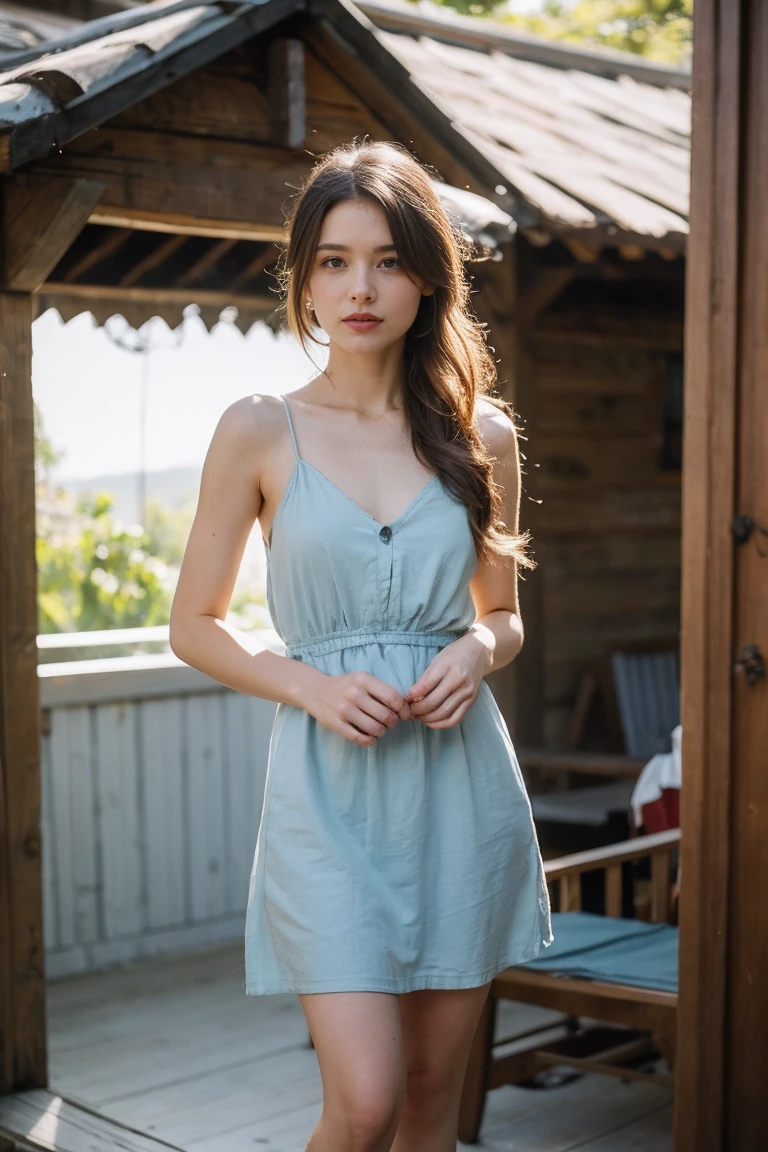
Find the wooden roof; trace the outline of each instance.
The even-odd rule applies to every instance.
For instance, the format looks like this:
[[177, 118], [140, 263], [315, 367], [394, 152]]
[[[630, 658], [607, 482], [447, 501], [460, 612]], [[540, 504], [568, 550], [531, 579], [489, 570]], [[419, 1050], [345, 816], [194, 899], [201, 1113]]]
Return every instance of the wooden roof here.
[[[489, 22], [422, 12], [419, 6], [387, 0], [362, 0], [357, 9], [344, 0], [157, 0], [115, 16], [90, 22], [56, 42], [15, 55], [0, 76], [0, 133], [4, 137], [6, 168], [13, 168], [63, 142], [179, 75], [216, 57], [230, 46], [298, 11], [332, 19], [334, 10], [348, 23], [352, 11], [363, 34], [354, 45], [363, 56], [383, 44], [405, 67], [411, 79], [453, 123], [457, 147], [472, 148], [497, 177], [493, 190], [523, 228], [584, 235], [604, 243], [632, 242], [681, 250], [687, 233], [690, 103], [687, 72], [640, 61], [626, 53], [588, 51], [509, 33]], [[360, 9], [379, 26], [375, 33]]]
[[0, 62], [18, 52], [34, 48], [38, 48], [46, 42], [65, 35], [79, 26], [81, 21], [67, 16], [31, 8], [26, 4], [16, 3], [0, 0]]
[[[52, 155], [80, 137], [183, 78], [209, 66], [260, 34], [291, 22], [293, 36], [316, 27], [337, 40], [342, 54], [335, 73], [344, 80], [344, 59], [381, 80], [405, 102], [424, 130], [488, 198], [472, 197], [443, 185], [441, 193], [475, 241], [494, 251], [518, 225], [535, 241], [557, 235], [616, 247], [634, 244], [670, 255], [682, 251], [687, 230], [689, 101], [684, 72], [645, 63], [625, 54], [590, 52], [508, 33], [493, 22], [422, 13], [420, 6], [385, 0], [249, 0], [159, 0], [86, 23], [49, 15], [0, 0], [0, 171], [11, 172]], [[153, 311], [175, 325], [193, 300], [210, 326], [225, 304], [241, 309], [236, 320], [242, 329], [274, 314], [277, 301], [266, 268], [275, 261], [277, 226], [267, 233], [172, 236], [125, 227], [95, 214], [52, 274], [39, 298], [41, 307], [56, 305], [66, 316], [91, 307], [99, 320], [119, 310], [136, 324]], [[4, 57], [2, 51], [3, 13], [14, 18]], [[104, 280], [105, 257], [113, 279]]]
[[689, 74], [683, 70], [641, 62], [629, 54], [588, 51], [494, 30], [492, 23], [439, 14], [433, 5], [426, 16], [420, 6], [380, 0], [362, 0], [360, 7], [380, 26], [379, 34], [388, 48], [405, 64], [414, 82], [453, 117], [457, 129], [497, 166], [502, 181], [516, 192], [526, 208], [513, 213], [521, 227], [600, 236], [605, 243], [638, 242], [647, 246], [681, 249], [688, 231], [690, 134]]

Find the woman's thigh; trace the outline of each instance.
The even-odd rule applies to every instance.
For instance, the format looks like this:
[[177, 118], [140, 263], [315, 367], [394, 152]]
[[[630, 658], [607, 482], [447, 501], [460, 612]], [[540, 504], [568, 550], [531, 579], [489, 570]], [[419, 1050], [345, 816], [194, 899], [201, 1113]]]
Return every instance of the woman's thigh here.
[[406, 1071], [403, 1053], [402, 1027], [397, 997], [386, 993], [345, 992], [341, 993], [303, 994], [299, 996], [313, 1040], [322, 1077], [324, 1113], [341, 1117], [362, 1116], [375, 1125], [376, 1119], [385, 1122], [387, 1116], [399, 1115], [404, 1095]]
[[479, 1019], [490, 988], [490, 982], [480, 987], [461, 990], [426, 990], [405, 994], [399, 998], [405, 1063], [408, 1081], [408, 1097], [417, 1107], [421, 1101], [427, 1107], [431, 1098], [448, 1097], [457, 1107], [471, 1047]]

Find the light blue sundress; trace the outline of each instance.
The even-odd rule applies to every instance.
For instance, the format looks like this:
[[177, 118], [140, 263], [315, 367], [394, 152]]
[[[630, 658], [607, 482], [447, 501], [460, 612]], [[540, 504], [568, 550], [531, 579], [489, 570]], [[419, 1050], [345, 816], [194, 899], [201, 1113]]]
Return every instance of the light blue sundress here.
[[[529, 802], [508, 731], [488, 684], [483, 681], [477, 698], [456, 727], [433, 731], [417, 720], [401, 721], [367, 749], [322, 726], [301, 707], [278, 704], [271, 736], [263, 807], [249, 887], [245, 932], [246, 994], [354, 991], [405, 993], [420, 989], [457, 989], [481, 986], [507, 966], [533, 959], [552, 939], [548, 896]], [[467, 631], [476, 618], [468, 584], [478, 564], [466, 509], [434, 476], [402, 513], [385, 526], [378, 522], [300, 455], [288, 402], [283, 397], [296, 461], [273, 522], [268, 548], [267, 595], [274, 626], [287, 645], [286, 655], [334, 676], [362, 669], [406, 693], [441, 649]]]

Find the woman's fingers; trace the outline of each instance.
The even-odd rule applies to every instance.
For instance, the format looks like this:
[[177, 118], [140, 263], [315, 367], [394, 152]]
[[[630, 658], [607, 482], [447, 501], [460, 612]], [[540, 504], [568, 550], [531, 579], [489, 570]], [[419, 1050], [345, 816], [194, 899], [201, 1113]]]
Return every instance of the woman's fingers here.
[[388, 730], [387, 725], [376, 719], [361, 708], [354, 705], [350, 705], [344, 710], [343, 719], [365, 733], [375, 737], [379, 737], [385, 734]]
[[453, 727], [462, 719], [472, 702], [472, 698], [463, 693], [459, 692], [452, 695], [436, 713], [419, 719], [428, 727], [437, 729]]
[[361, 687], [369, 696], [379, 701], [395, 714], [395, 720], [400, 719], [407, 720], [411, 718], [411, 713], [409, 704], [405, 697], [396, 689], [387, 683], [382, 681], [370, 674], [361, 673]]
[[446, 669], [433, 662], [412, 686], [407, 695], [410, 704], [421, 701], [438, 686], [446, 674]]
[[411, 712], [415, 718], [420, 719], [441, 707], [445, 702], [457, 689], [457, 685], [452, 684], [449, 677], [445, 676], [424, 698], [411, 704]]
[[342, 720], [338, 730], [340, 734], [350, 741], [361, 746], [370, 747], [376, 744], [376, 738], [365, 734], [357, 729], [351, 724]]

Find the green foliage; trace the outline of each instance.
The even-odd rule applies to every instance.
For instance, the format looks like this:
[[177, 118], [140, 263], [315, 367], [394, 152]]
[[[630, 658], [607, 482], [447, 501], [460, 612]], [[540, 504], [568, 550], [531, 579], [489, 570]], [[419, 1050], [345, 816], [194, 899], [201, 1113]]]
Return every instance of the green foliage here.
[[170, 508], [155, 497], [147, 498], [144, 519], [149, 551], [152, 555], [162, 557], [166, 563], [175, 565], [181, 563], [194, 516], [196, 499], [194, 491], [189, 499], [174, 508]]
[[104, 493], [95, 497], [87, 496], [79, 501], [74, 516], [66, 508], [63, 495], [39, 510], [37, 547], [39, 632], [80, 631], [149, 626], [168, 623], [171, 597], [165, 564], [150, 553], [149, 537], [140, 525], [123, 525], [112, 517], [112, 497]]
[[440, 6], [449, 7], [458, 13], [465, 16], [485, 16], [493, 13], [504, 4], [507, 0], [435, 0]]
[[580, 0], [574, 5], [557, 0], [545, 0], [540, 13], [527, 15], [503, 14], [499, 11], [500, 3], [490, 0], [477, 4], [461, 0], [436, 0], [441, 4], [465, 15], [486, 15], [491, 13], [513, 29], [574, 43], [589, 43], [630, 52], [661, 62], [673, 64], [687, 64], [690, 58], [692, 44], [693, 0]]
[[55, 448], [51, 440], [45, 433], [42, 412], [36, 402], [33, 406], [34, 420], [34, 449], [36, 481], [47, 485], [51, 468], [61, 460], [63, 452]]

